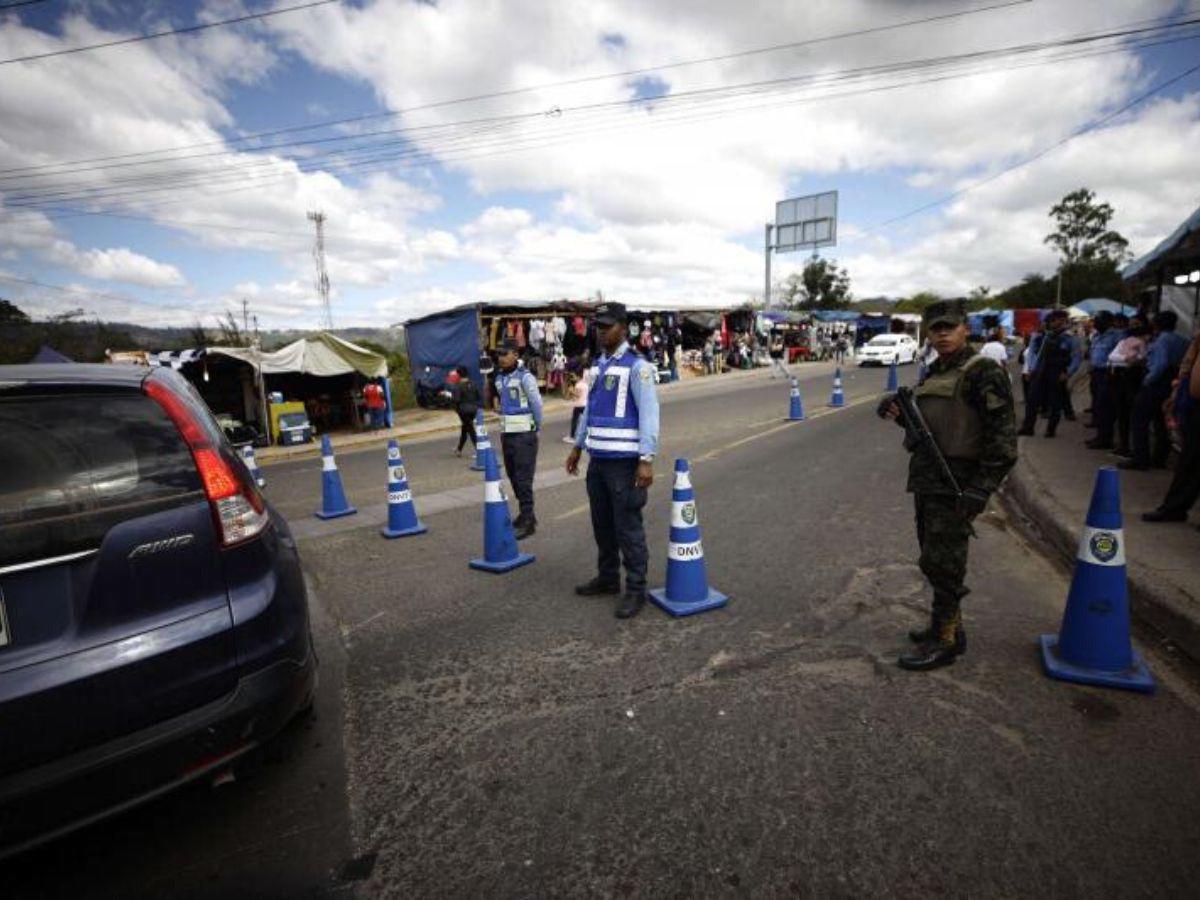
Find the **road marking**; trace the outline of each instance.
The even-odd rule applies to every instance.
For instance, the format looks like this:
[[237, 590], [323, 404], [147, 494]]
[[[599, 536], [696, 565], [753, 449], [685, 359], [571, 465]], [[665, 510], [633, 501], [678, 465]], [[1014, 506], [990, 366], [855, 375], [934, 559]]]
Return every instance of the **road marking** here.
[[[777, 423], [773, 427], [739, 439], [735, 441], [713, 449], [700, 456], [694, 458], [693, 462], [707, 461], [714, 459], [724, 452], [739, 447], [757, 439], [792, 428], [798, 423], [790, 421], [779, 423], [778, 417], [761, 424]], [[817, 410], [806, 417], [805, 421], [814, 419], [858, 406], [870, 402], [877, 402], [878, 396], [869, 396], [847, 402], [843, 407], [832, 408], [828, 407]], [[756, 424], [749, 427], [757, 427]]]
[[590, 503], [585, 503], [554, 517], [554, 521], [559, 521], [574, 517], [590, 510]]

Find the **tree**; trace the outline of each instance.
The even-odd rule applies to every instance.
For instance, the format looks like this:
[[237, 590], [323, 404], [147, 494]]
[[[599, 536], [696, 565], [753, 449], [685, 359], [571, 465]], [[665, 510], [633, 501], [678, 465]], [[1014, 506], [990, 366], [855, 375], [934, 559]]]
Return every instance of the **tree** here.
[[813, 257], [806, 264], [802, 272], [790, 275], [780, 287], [780, 294], [787, 306], [796, 309], [843, 309], [849, 307], [852, 298], [849, 273], [837, 265], [836, 260]]
[[943, 299], [941, 296], [931, 291], [922, 291], [908, 298], [898, 301], [893, 308], [893, 312], [900, 313], [913, 313], [920, 314], [930, 305]]
[[30, 320], [29, 316], [14, 304], [7, 300], [0, 298], [0, 324], [10, 325], [21, 324], [28, 324]]
[[1053, 305], [1056, 293], [1055, 281], [1037, 273], [1027, 273], [1021, 282], [1006, 289], [997, 296], [1000, 305], [1010, 309], [1027, 308], [1045, 308]]
[[1115, 211], [1108, 202], [1097, 203], [1095, 193], [1088, 188], [1080, 188], [1068, 194], [1050, 209], [1049, 216], [1056, 221], [1056, 230], [1044, 238], [1044, 242], [1057, 249], [1060, 256], [1060, 268], [1085, 264], [1107, 262], [1117, 266], [1129, 257], [1128, 242], [1122, 235], [1108, 227]]

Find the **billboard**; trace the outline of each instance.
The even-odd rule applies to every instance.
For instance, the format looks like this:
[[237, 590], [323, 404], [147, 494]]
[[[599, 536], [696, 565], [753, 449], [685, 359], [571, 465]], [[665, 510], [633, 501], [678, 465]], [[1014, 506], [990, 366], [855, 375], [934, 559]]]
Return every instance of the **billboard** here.
[[831, 191], [777, 202], [776, 207], [774, 249], [778, 252], [785, 252], [836, 245], [838, 192]]

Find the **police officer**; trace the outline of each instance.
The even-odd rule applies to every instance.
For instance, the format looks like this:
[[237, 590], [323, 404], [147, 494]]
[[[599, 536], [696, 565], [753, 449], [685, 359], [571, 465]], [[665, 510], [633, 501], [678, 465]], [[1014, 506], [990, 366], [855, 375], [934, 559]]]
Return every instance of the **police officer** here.
[[[914, 394], [915, 401], [963, 493], [958, 499], [929, 448], [923, 445], [911, 449], [907, 490], [914, 494], [917, 536], [920, 547], [920, 567], [934, 589], [930, 627], [908, 632], [917, 647], [898, 658], [899, 667], [921, 671], [948, 665], [967, 648], [959, 604], [968, 591], [964, 583], [973, 518], [983, 511], [992, 492], [997, 489], [1016, 461], [1015, 411], [1008, 374], [995, 360], [976, 354], [968, 344], [969, 326], [963, 301], [936, 302], [925, 309], [924, 321], [937, 355]], [[902, 413], [891, 394], [880, 405], [880, 415], [898, 421]]]
[[[1081, 347], [1074, 337], [1065, 332], [1070, 318], [1065, 310], [1057, 309], [1047, 314], [1045, 321], [1046, 332], [1038, 347], [1030, 378], [1030, 389], [1019, 435], [1032, 436], [1040, 408], [1045, 407], [1049, 413], [1045, 437], [1055, 438], [1057, 425], [1069, 399], [1067, 383], [1082, 363]], [[1068, 418], [1074, 418], [1073, 412], [1068, 412]]]
[[615, 615], [622, 619], [634, 617], [645, 604], [648, 554], [641, 512], [653, 479], [652, 463], [658, 448], [659, 413], [653, 365], [630, 349], [626, 333], [626, 310], [623, 304], [607, 301], [596, 308], [595, 321], [603, 353], [592, 370], [587, 404], [576, 433], [575, 444], [566, 461], [567, 473], [576, 475], [583, 447], [591, 454], [586, 479], [594, 535], [598, 548], [598, 576], [574, 589], [579, 596], [620, 594], [620, 565], [623, 557], [626, 574], [625, 593]]
[[517, 540], [521, 540], [535, 533], [537, 524], [534, 509], [533, 485], [538, 449], [538, 434], [542, 419], [542, 401], [535, 376], [527, 370], [519, 359], [518, 346], [514, 341], [506, 340], [499, 347], [498, 360], [499, 370], [495, 382], [501, 420], [502, 449], [505, 468], [519, 505], [519, 515], [513, 523]]

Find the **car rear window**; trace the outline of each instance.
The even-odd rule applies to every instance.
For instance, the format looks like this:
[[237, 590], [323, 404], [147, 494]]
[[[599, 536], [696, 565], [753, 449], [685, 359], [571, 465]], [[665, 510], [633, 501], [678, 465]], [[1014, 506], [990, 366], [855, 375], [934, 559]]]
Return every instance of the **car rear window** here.
[[98, 548], [109, 528], [122, 521], [195, 500], [203, 490], [190, 453], [178, 430], [158, 404], [141, 393], [94, 393], [30, 395], [0, 399], [0, 567]]
[[890, 346], [897, 343], [897, 339], [889, 336], [890, 337], [877, 337], [872, 339], [868, 344], [872, 346]]

